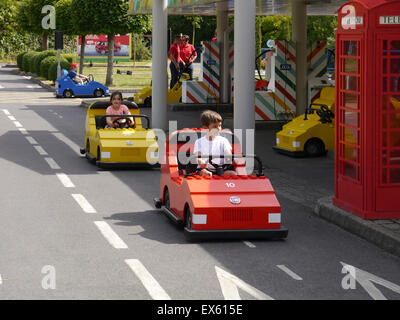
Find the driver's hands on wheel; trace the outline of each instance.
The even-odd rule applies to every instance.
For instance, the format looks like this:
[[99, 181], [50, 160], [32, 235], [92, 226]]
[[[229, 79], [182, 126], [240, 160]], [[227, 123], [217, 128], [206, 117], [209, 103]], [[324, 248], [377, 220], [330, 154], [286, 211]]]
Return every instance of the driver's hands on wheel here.
[[212, 177], [212, 172], [211, 172], [208, 170], [204, 168], [204, 169], [201, 170], [200, 173], [201, 176], [207, 176]]

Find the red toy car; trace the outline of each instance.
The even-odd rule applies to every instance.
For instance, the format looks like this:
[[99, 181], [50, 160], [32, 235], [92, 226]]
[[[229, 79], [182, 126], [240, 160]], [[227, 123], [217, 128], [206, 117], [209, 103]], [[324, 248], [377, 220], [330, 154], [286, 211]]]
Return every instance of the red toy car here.
[[[104, 55], [108, 53], [108, 46], [107, 42], [100, 42], [96, 44], [96, 51], [101, 54]], [[116, 43], [114, 45], [114, 52], [117, 52], [121, 50], [121, 48], [120, 44]]]
[[228, 139], [232, 146], [232, 163], [238, 175], [229, 177], [222, 174], [222, 166], [214, 165], [217, 169], [218, 174], [211, 177], [202, 177], [194, 173], [197, 167], [197, 161], [181, 161], [185, 156], [192, 160], [200, 156], [194, 155], [189, 156], [193, 150], [194, 143], [201, 135], [201, 130], [195, 129], [185, 129], [174, 132], [170, 135], [166, 144], [165, 161], [161, 166], [160, 198], [154, 198], [155, 208], [162, 208], [163, 212], [176, 223], [184, 226], [184, 234], [190, 240], [215, 239], [281, 239], [287, 237], [288, 230], [281, 226], [281, 208], [270, 181], [263, 175], [261, 162], [257, 157], [253, 156], [259, 165], [256, 175], [247, 175], [245, 164], [247, 157], [240, 153], [240, 144], [232, 133], [224, 130], [220, 134]]

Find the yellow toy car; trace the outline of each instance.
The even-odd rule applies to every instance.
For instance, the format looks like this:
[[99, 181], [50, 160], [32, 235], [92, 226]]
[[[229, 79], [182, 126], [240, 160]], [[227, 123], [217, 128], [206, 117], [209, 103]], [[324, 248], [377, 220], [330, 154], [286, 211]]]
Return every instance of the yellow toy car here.
[[[167, 103], [177, 103], [182, 102], [182, 81], [191, 79], [187, 73], [183, 73], [172, 89], [168, 89], [167, 94]], [[148, 86], [135, 93], [134, 94], [134, 101], [139, 105], [143, 105], [146, 107], [151, 107], [152, 103], [152, 86]]]
[[307, 109], [305, 114], [297, 117], [290, 122], [283, 126], [282, 130], [276, 134], [276, 146], [272, 146], [276, 151], [293, 156], [308, 156], [313, 157], [325, 154], [329, 150], [334, 148], [335, 143], [334, 138], [335, 134], [334, 131], [335, 127], [334, 120], [335, 87], [326, 87], [321, 90], [320, 98], [315, 100]]
[[[131, 115], [122, 115], [117, 119], [133, 117], [135, 121], [135, 128], [105, 128], [107, 115], [106, 110], [110, 103], [109, 101], [98, 101], [91, 104], [88, 109], [85, 125], [85, 139], [84, 148], [80, 149], [80, 153], [85, 155], [88, 160], [103, 168], [110, 167], [126, 168], [133, 167], [159, 167], [158, 154], [158, 146], [155, 134], [150, 128], [150, 118], [144, 115], [140, 115], [140, 111], [136, 104], [130, 101], [122, 101], [129, 108]], [[145, 126], [142, 125], [142, 120], [145, 120]]]

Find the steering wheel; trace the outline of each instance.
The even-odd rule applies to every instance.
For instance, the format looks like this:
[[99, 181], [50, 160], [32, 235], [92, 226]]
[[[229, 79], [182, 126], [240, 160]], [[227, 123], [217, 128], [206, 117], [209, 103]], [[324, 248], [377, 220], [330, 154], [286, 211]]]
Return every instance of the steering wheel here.
[[212, 158], [211, 160], [210, 158], [209, 163], [216, 169], [216, 173], [218, 176], [222, 176], [224, 173], [226, 171], [230, 169], [232, 164], [222, 164], [222, 165], [214, 163]]
[[87, 82], [91, 82], [94, 81], [94, 77], [93, 74], [89, 74], [88, 77]]
[[[114, 126], [116, 123], [118, 126], [118, 128], [125, 128], [127, 124], [130, 128], [132, 125], [132, 120], [128, 117], [120, 117], [116, 119], [112, 122]], [[124, 119], [128, 122], [118, 122], [118, 120], [122, 120], [120, 119]]]
[[321, 108], [316, 110], [317, 115], [322, 119], [319, 120], [323, 123], [330, 122], [332, 122], [332, 118], [334, 118], [334, 114], [327, 106], [323, 105], [322, 104]]

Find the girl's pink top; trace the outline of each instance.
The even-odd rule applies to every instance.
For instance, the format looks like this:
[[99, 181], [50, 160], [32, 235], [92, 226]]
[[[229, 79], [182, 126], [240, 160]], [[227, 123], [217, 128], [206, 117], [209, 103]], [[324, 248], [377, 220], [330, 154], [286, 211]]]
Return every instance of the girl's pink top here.
[[[111, 104], [106, 110], [106, 114], [109, 115], [123, 115], [130, 114], [130, 112], [127, 106], [125, 105], [120, 105], [120, 108], [116, 110], [115, 110], [113, 106]], [[111, 119], [111, 121], [114, 121], [116, 119], [118, 119], [118, 117], [110, 117]]]

